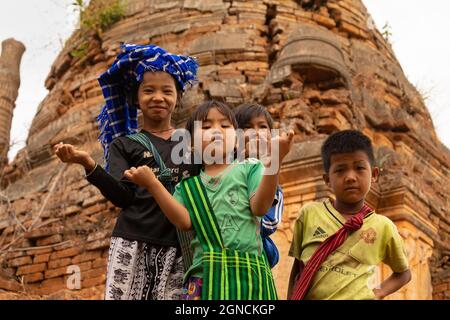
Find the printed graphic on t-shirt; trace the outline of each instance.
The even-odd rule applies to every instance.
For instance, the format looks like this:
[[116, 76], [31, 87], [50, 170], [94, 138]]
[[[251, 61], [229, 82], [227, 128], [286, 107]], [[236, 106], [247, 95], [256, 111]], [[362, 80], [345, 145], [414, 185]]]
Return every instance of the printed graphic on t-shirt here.
[[226, 195], [226, 199], [232, 206], [236, 206], [238, 204], [239, 200], [239, 193], [237, 188], [233, 188], [229, 190]]
[[[172, 176], [172, 181], [176, 183], [180, 182], [179, 181], [179, 167], [174, 167], [176, 168], [169, 168]], [[155, 175], [158, 176], [160, 172], [160, 168], [158, 167], [151, 167], [152, 170]], [[186, 169], [183, 173], [184, 176], [185, 174], [188, 178], [189, 177], [189, 173]]]
[[240, 229], [236, 222], [231, 214], [225, 214], [221, 228], [221, 230], [225, 232], [227, 230], [232, 229], [232, 231], [239, 231]]
[[146, 158], [150, 158], [154, 155], [149, 151], [144, 151], [143, 156], [144, 160]]
[[328, 235], [320, 226], [318, 227], [317, 227], [313, 234], [313, 238], [327, 238], [328, 236]]
[[186, 178], [190, 177], [190, 174], [188, 170], [184, 170], [182, 174], [183, 179], [184, 178]]
[[326, 273], [330, 271], [338, 273], [342, 275], [356, 277], [357, 275], [353, 270], [359, 267], [361, 263], [350, 255], [349, 252], [344, 252], [338, 249], [331, 253], [327, 260], [323, 264], [319, 270]]
[[373, 228], [369, 228], [367, 229], [362, 231], [360, 235], [360, 238], [364, 240], [365, 243], [370, 244], [374, 244], [376, 239], [376, 232]]

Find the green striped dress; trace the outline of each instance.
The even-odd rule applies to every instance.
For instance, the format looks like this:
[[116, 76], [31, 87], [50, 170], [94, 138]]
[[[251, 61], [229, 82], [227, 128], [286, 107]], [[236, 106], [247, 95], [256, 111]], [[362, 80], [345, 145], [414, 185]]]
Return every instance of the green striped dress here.
[[190, 215], [194, 229], [203, 250], [202, 258], [203, 276], [202, 300], [277, 300], [277, 294], [271, 270], [265, 254], [260, 255], [234, 250], [230, 248], [225, 248], [220, 229], [200, 176], [184, 179], [181, 183], [181, 195]]

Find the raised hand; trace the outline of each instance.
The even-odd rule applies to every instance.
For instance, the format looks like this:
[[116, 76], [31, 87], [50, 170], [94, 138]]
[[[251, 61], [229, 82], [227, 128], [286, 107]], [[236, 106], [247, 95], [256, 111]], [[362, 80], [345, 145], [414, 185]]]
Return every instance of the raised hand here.
[[292, 147], [293, 142], [294, 132], [293, 130], [290, 130], [286, 133], [282, 133], [281, 137], [279, 139], [279, 157], [280, 163], [290, 151]]
[[268, 153], [264, 156], [260, 157], [261, 162], [262, 161], [266, 168], [270, 167], [272, 174], [273, 174], [279, 171], [282, 162], [285, 157], [289, 152], [291, 148], [293, 143], [294, 131], [290, 130], [288, 133], [284, 133], [280, 136], [276, 136], [271, 139], [270, 145], [267, 149]]
[[136, 184], [147, 189], [151, 188], [154, 184], [154, 183], [159, 181], [151, 169], [147, 166], [141, 166], [137, 168], [133, 167], [132, 167], [124, 172], [124, 177]]
[[249, 130], [245, 132], [245, 158], [257, 158], [264, 162], [268, 158], [270, 158], [271, 150], [271, 137], [270, 132], [264, 132], [264, 129], [257, 132], [253, 130]]
[[88, 153], [82, 150], [76, 149], [73, 145], [60, 143], [54, 146], [54, 151], [56, 155], [62, 162], [69, 163], [74, 163], [82, 165], [85, 167], [86, 171], [92, 171], [95, 167], [95, 162]]

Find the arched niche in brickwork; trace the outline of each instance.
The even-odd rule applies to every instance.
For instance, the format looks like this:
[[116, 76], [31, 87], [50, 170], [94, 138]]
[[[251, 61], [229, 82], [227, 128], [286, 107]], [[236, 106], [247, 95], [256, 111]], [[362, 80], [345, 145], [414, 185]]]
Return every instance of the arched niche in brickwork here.
[[341, 78], [343, 85], [348, 88], [351, 86], [351, 79], [345, 63], [345, 56], [337, 36], [333, 33], [324, 29], [311, 26], [305, 23], [299, 26], [299, 28], [291, 32], [275, 63], [271, 68], [269, 78], [271, 83], [274, 84], [283, 81], [294, 71], [298, 71], [302, 76], [305, 82], [320, 82], [330, 80], [337, 78]]

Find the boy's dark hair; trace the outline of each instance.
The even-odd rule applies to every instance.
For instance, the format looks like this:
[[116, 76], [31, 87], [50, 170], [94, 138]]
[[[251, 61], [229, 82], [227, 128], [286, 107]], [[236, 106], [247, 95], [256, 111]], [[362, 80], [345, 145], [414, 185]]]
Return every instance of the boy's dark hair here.
[[269, 126], [269, 129], [273, 129], [273, 120], [271, 116], [265, 107], [259, 104], [255, 103], [246, 103], [240, 105], [232, 110], [236, 118], [237, 123], [237, 127], [243, 129], [250, 124], [251, 119], [262, 115], [265, 117]]
[[335, 154], [350, 153], [358, 151], [362, 151], [366, 153], [369, 159], [370, 165], [373, 166], [374, 164], [374, 154], [372, 144], [370, 139], [359, 131], [355, 130], [343, 130], [335, 133], [329, 136], [323, 144], [321, 149], [321, 153], [323, 162], [324, 170], [328, 173], [331, 165], [330, 160], [332, 155]]
[[234, 115], [230, 108], [224, 103], [214, 100], [210, 100], [204, 102], [198, 106], [186, 123], [186, 129], [193, 137], [194, 123], [196, 121], [202, 121], [206, 120], [208, 113], [211, 109], [215, 108], [222, 114], [228, 118], [235, 129], [237, 128], [236, 120]]

